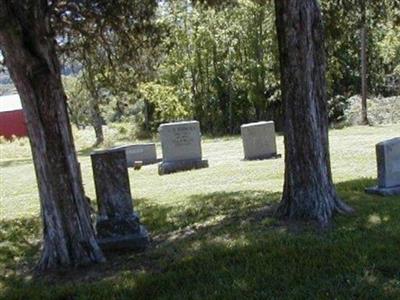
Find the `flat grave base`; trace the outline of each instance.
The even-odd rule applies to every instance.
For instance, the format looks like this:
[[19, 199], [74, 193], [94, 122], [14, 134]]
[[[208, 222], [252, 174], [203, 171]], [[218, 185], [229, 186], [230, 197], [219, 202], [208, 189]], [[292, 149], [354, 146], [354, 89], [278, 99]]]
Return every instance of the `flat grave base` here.
[[144, 251], [147, 247], [149, 243], [149, 235], [147, 231], [144, 226], [140, 225], [140, 230], [139, 232], [122, 236], [110, 237], [106, 238], [98, 239], [98, 243], [101, 249], [105, 251], [116, 250], [131, 250], [139, 252]]
[[389, 188], [381, 188], [377, 186], [373, 186], [375, 187], [366, 188], [365, 191], [366, 193], [371, 194], [379, 195], [384, 196], [393, 196], [400, 195], [400, 186], [393, 187]]
[[164, 175], [173, 173], [181, 171], [186, 171], [196, 169], [206, 168], [209, 167], [208, 160], [180, 160], [182, 161], [165, 162], [161, 162], [158, 167], [158, 171], [159, 175]]
[[274, 154], [270, 155], [268, 155], [258, 156], [249, 158], [245, 158], [242, 160], [247, 161], [259, 160], [276, 159], [280, 158], [283, 156], [280, 154]]
[[96, 223], [97, 239], [99, 245], [102, 250], [126, 250], [143, 251], [148, 245], [150, 240], [148, 231], [144, 226], [140, 224], [137, 216], [134, 213], [131, 217], [110, 219], [98, 218]]

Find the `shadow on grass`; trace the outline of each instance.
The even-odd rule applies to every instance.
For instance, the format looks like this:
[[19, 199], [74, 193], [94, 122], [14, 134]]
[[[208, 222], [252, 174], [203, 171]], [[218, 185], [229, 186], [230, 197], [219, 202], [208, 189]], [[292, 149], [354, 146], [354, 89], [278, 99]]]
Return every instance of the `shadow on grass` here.
[[0, 220], [0, 281], [5, 280], [8, 276], [12, 276], [19, 273], [26, 273], [31, 268], [38, 257], [38, 255], [40, 244], [40, 223], [38, 217], [31, 217], [33, 218], [28, 218], [12, 220]]
[[151, 201], [144, 199], [136, 199], [137, 209], [140, 213], [142, 217], [142, 222], [148, 226], [153, 235], [168, 233], [191, 226], [198, 226], [205, 223], [218, 223], [218, 220], [227, 219], [232, 220], [240, 218], [244, 220], [247, 218], [252, 217], [267, 206], [278, 201], [281, 193], [273, 193], [262, 191], [239, 191], [237, 192], [219, 192], [207, 194], [202, 194], [190, 196], [183, 206], [170, 206], [158, 205]]
[[16, 166], [28, 164], [32, 164], [33, 163], [31, 158], [27, 159], [21, 159], [9, 160], [1, 161], [0, 164], [0, 168], [2, 168]]
[[[51, 274], [55, 283], [43, 288], [49, 282], [49, 278], [22, 282], [19, 275], [2, 277], [3, 293], [6, 299], [19, 298], [127, 298], [134, 297], [138, 299], [239, 298], [391, 298], [400, 298], [400, 262], [398, 255], [400, 247], [400, 197], [383, 198], [364, 194], [364, 187], [373, 185], [373, 181], [361, 179], [340, 183], [336, 186], [342, 198], [358, 210], [355, 216], [337, 216], [334, 229], [323, 234], [306, 229], [300, 234], [290, 234], [286, 228], [271, 216], [270, 207], [279, 201], [280, 194], [260, 191], [244, 191], [228, 193], [212, 193], [191, 196], [183, 205], [169, 206], [159, 205], [147, 199], [138, 199], [136, 203], [144, 224], [149, 228], [154, 240], [151, 247], [145, 253], [116, 253], [109, 255], [107, 263], [83, 269], [73, 270], [65, 274]], [[23, 221], [18, 232], [12, 233], [14, 226], [0, 227], [9, 245], [7, 254], [0, 262], [12, 265], [11, 258], [18, 252], [21, 261], [33, 259], [38, 248], [22, 241], [30, 238], [28, 227], [38, 227]]]

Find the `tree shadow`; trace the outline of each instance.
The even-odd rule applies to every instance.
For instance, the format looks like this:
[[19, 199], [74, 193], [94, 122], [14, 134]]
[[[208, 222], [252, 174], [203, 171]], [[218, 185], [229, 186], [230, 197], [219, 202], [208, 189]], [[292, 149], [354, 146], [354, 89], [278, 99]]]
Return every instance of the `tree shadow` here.
[[29, 271], [34, 262], [38, 258], [38, 254], [40, 245], [40, 240], [39, 238], [41, 225], [38, 217], [33, 217], [29, 218], [25, 218], [10, 220], [0, 220], [0, 264], [2, 272], [0, 275], [0, 280], [4, 280], [6, 276], [22, 273]]
[[198, 226], [204, 223], [213, 222], [224, 219], [228, 220], [254, 218], [263, 213], [265, 213], [267, 208], [278, 201], [280, 197], [280, 193], [275, 193], [263, 191], [239, 191], [235, 192], [217, 192], [205, 194], [191, 195], [184, 205], [178, 206], [159, 205], [147, 199], [136, 199], [137, 210], [141, 213], [143, 223], [150, 228], [150, 231], [155, 235], [169, 233], [192, 226]]
[[348, 218], [345, 216], [338, 216], [342, 228], [357, 230], [374, 230], [374, 226], [378, 230], [382, 230], [393, 226], [400, 227], [400, 222], [396, 223], [400, 214], [400, 196], [385, 196], [373, 195], [365, 193], [365, 188], [376, 185], [376, 180], [369, 178], [362, 178], [338, 183], [336, 186], [339, 194], [342, 199], [356, 210], [356, 216], [353, 218]]
[[[41, 295], [40, 287], [51, 282], [48, 288], [63, 297], [78, 298], [83, 295], [100, 291], [103, 298], [111, 298], [116, 294], [126, 297], [149, 299], [161, 297], [169, 298], [238, 298], [250, 296], [256, 298], [289, 298], [293, 296], [330, 298], [336, 296], [363, 298], [365, 290], [373, 290], [370, 295], [378, 297], [385, 296], [385, 287], [390, 286], [395, 293], [400, 292], [391, 282], [399, 277], [398, 247], [400, 243], [400, 223], [398, 219], [400, 212], [399, 197], [382, 198], [364, 193], [364, 188], [375, 183], [370, 178], [341, 182], [337, 186], [340, 196], [358, 211], [354, 216], [336, 216], [333, 229], [321, 234], [306, 226], [300, 232], [293, 232], [287, 224], [275, 219], [273, 215], [274, 205], [279, 202], [280, 194], [263, 191], [251, 191], [223, 192], [194, 195], [181, 205], [163, 205], [149, 199], [137, 199], [135, 205], [152, 236], [151, 246], [144, 253], [109, 253], [107, 263], [55, 274], [26, 283], [21, 283], [21, 274], [17, 273], [0, 279], [7, 288], [6, 296], [11, 296], [14, 290], [19, 290], [20, 294], [28, 296], [33, 291]], [[36, 218], [29, 221], [14, 220], [1, 229], [8, 234], [1, 236], [9, 245], [6, 252], [0, 251], [1, 263], [11, 268], [17, 266], [10, 261], [19, 252], [21, 261], [28, 265], [35, 257], [39, 244], [25, 243], [33, 237], [28, 227], [38, 228]], [[64, 286], [75, 286], [72, 290]]]

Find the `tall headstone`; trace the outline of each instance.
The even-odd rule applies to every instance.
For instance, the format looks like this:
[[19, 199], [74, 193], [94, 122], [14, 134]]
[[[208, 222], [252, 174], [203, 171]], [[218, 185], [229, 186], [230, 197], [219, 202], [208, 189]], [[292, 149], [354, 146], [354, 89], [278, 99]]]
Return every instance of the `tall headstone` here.
[[95, 185], [98, 208], [98, 214], [96, 222], [96, 227], [98, 242], [102, 249], [125, 249], [142, 250], [149, 244], [149, 236], [147, 230], [140, 223], [139, 218], [133, 210], [133, 203], [130, 188], [125, 149], [114, 149], [110, 150], [96, 151], [91, 154], [93, 173]]
[[163, 158], [162, 162], [159, 165], [159, 174], [162, 175], [180, 171], [203, 168], [208, 167], [208, 161], [202, 159], [201, 140], [200, 125], [198, 121], [186, 121], [180, 122], [168, 123], [160, 125], [159, 129]]
[[276, 143], [275, 128], [273, 121], [261, 121], [259, 122], [244, 124], [241, 127], [241, 135], [243, 143], [244, 153], [244, 160], [256, 160], [281, 157], [277, 153]]
[[146, 144], [138, 144], [119, 146], [112, 149], [121, 149], [125, 150], [127, 162], [127, 167], [134, 167], [136, 162], [142, 162], [142, 165], [154, 164], [160, 161], [157, 159], [156, 146], [154, 143], [148, 143]]
[[365, 189], [367, 193], [377, 194], [386, 196], [387, 195], [400, 195], [400, 137], [395, 138], [391, 139], [376, 144], [377, 167], [378, 179], [378, 185], [374, 187]]

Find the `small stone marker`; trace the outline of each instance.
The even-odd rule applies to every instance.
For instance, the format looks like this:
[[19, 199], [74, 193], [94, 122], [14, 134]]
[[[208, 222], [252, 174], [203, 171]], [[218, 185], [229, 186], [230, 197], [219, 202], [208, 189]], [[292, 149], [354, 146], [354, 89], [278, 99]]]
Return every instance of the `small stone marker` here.
[[140, 170], [143, 165], [143, 162], [141, 161], [134, 161], [134, 162], [133, 166], [134, 170]]
[[241, 136], [243, 141], [244, 155], [244, 160], [256, 160], [272, 158], [277, 158], [281, 156], [277, 154], [275, 131], [274, 121], [261, 121], [259, 122], [244, 124], [241, 127]]
[[162, 175], [185, 170], [204, 168], [208, 167], [208, 161], [202, 159], [200, 125], [198, 121], [186, 121], [182, 122], [167, 123], [160, 125], [159, 130], [160, 137], [163, 156], [163, 160], [159, 165], [159, 174]]
[[392, 195], [400, 195], [400, 137], [395, 138], [391, 139], [376, 144], [377, 167], [378, 175], [378, 186], [372, 187], [365, 190], [367, 193], [383, 195], [385, 196]]
[[111, 149], [113, 150], [94, 151], [91, 156], [98, 208], [98, 214], [96, 222], [96, 226], [98, 242], [101, 248], [106, 250], [125, 249], [142, 250], [149, 244], [149, 236], [145, 227], [140, 224], [138, 216], [133, 212], [133, 203], [130, 188], [125, 149]]
[[135, 161], [141, 161], [143, 165], [153, 164], [159, 162], [157, 158], [156, 149], [156, 145], [153, 143], [148, 143], [146, 144], [137, 144], [120, 146], [113, 148], [112, 149], [112, 150], [119, 149], [124, 149], [126, 153], [126, 155], [127, 163], [128, 167], [134, 167], [135, 163]]

